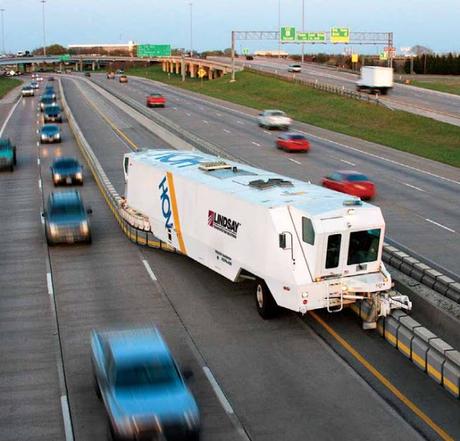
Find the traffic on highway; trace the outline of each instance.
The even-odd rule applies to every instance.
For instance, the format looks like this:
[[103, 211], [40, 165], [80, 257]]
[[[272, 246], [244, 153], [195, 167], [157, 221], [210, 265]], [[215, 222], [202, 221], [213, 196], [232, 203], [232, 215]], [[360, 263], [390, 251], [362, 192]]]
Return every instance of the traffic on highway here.
[[[269, 56], [235, 45], [243, 31], [232, 31], [232, 51], [178, 51], [168, 45], [127, 43], [69, 45], [64, 54], [56, 44], [30, 51], [20, 48], [0, 58], [6, 72], [21, 71], [20, 81], [9, 83], [15, 75], [0, 77], [0, 301], [2, 362], [0, 366], [0, 440], [115, 440], [202, 441], [398, 440], [460, 440], [460, 196], [460, 178], [454, 149], [448, 161], [394, 146], [366, 127], [367, 106], [384, 106], [384, 112], [404, 111], [401, 119], [427, 125], [455, 147], [460, 111], [459, 95], [415, 87], [396, 80], [397, 55], [387, 47], [375, 64], [347, 70], [305, 59], [304, 42], [352, 44], [360, 39], [393, 38], [393, 33], [361, 33], [344, 27], [313, 33], [282, 26], [274, 33], [265, 33], [280, 47]], [[313, 93], [318, 116], [307, 120], [292, 96]], [[343, 124], [325, 125], [322, 119], [333, 112], [343, 115]], [[280, 52], [290, 42], [301, 54]], [[263, 34], [255, 31], [245, 36], [252, 42]], [[358, 95], [339, 93], [337, 87], [351, 89]], [[319, 92], [309, 81], [327, 84]], [[347, 129], [357, 121], [359, 131]], [[45, 4], [41, 4], [45, 30]]]

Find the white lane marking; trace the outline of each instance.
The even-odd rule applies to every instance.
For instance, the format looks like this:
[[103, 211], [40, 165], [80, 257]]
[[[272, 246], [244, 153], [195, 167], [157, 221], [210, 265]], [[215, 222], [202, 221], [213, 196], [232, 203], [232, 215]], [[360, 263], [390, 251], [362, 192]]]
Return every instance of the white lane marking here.
[[40, 218], [42, 226], [43, 225], [45, 224], [45, 221], [42, 213], [40, 213]]
[[231, 131], [227, 129], [223, 129], [223, 131], [227, 133], [231, 133]]
[[49, 273], [48, 271], [47, 276], [47, 282], [48, 294], [51, 296], [55, 295], [54, 294], [52, 278], [50, 271]]
[[227, 414], [234, 414], [234, 413], [233, 409], [216, 380], [209, 368], [207, 366], [203, 366], [202, 368], [216, 395]]
[[38, 185], [40, 190], [42, 189], [42, 182], [40, 178], [38, 181]]
[[36, 144], [37, 144], [37, 147], [41, 146], [40, 145], [40, 143], [38, 140]]
[[12, 116], [16, 108], [19, 104], [21, 101], [21, 99], [18, 99], [18, 100], [15, 104], [11, 109], [6, 118], [0, 130], [0, 137], [2, 136], [7, 124]]
[[177, 107], [171, 107], [173, 108], [171, 109], [176, 111], [177, 109]]
[[416, 186], [403, 182], [400, 182], [404, 185], [411, 188], [421, 192], [425, 192], [426, 191]]
[[37, 165], [40, 165], [40, 158], [37, 158]]
[[347, 164], [352, 166], [356, 166], [356, 164], [346, 160], [340, 159], [340, 161]]
[[199, 106], [200, 111], [201, 110], [205, 110], [203, 106]]
[[302, 165], [302, 163], [296, 160], [291, 158], [287, 158], [288, 160], [299, 165]]
[[365, 155], [379, 159], [402, 167], [443, 180], [455, 184], [460, 185], [460, 181], [456, 181], [452, 179], [444, 177], [416, 167], [410, 166], [388, 158], [375, 154], [368, 152], [334, 141], [300, 130], [298, 131], [301, 133], [317, 139], [346, 148], [347, 149], [355, 151]]
[[265, 130], [262, 131], [267, 134], [272, 135], [272, 132]]
[[142, 261], [147, 272], [152, 280], [156, 282], [157, 280], [156, 276], [155, 275], [148, 262], [144, 259]]
[[202, 120], [203, 123], [208, 124], [210, 123], [206, 120]]
[[220, 117], [223, 115], [221, 114], [217, 112], [216, 111], [216, 116]]
[[74, 440], [71, 421], [70, 415], [70, 411], [68, 402], [67, 395], [62, 395], [61, 398], [61, 409], [63, 417], [64, 422], [65, 436], [66, 441], [72, 441]]
[[237, 120], [237, 123], [241, 125], [245, 125], [243, 124], [245, 123], [239, 120]]
[[188, 116], [192, 116], [190, 113], [186, 112], [187, 117]]
[[259, 147], [262, 145], [256, 142], [253, 141], [251, 142], [254, 146], [255, 145]]
[[455, 230], [452, 229], [441, 224], [430, 219], [426, 218], [426, 221], [431, 223], [450, 232], [455, 233]]

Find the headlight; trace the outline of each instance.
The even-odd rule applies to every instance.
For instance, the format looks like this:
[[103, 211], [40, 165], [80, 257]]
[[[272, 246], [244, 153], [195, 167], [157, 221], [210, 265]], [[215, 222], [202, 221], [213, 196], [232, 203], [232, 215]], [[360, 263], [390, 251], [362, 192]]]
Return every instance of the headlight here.
[[88, 234], [89, 230], [88, 222], [86, 221], [82, 221], [80, 224], [80, 230], [82, 234]]
[[81, 180], [82, 180], [82, 174], [81, 172], [77, 172], [75, 176], [76, 176], [76, 179]]
[[56, 236], [58, 233], [58, 229], [56, 225], [54, 224], [50, 224], [49, 226], [51, 235], [54, 236]]
[[55, 174], [54, 175], [54, 179], [57, 181], [61, 179], [61, 175], [57, 173]]
[[54, 137], [55, 139], [59, 139], [60, 138], [60, 134], [58, 132]]
[[42, 134], [41, 137], [42, 140], [46, 140], [47, 138], [45, 134]]

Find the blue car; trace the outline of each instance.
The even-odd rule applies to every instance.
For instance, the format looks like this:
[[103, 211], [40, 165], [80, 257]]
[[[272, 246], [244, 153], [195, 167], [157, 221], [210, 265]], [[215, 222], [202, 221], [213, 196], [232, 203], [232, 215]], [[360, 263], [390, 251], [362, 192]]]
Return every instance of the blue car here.
[[92, 359], [96, 392], [99, 397], [103, 399], [109, 418], [109, 432], [113, 440], [154, 440], [161, 433], [166, 440], [195, 441], [199, 439], [200, 419], [197, 404], [159, 331], [154, 328], [100, 332], [93, 331], [91, 337]]
[[40, 99], [39, 108], [40, 106], [40, 111], [43, 112], [43, 111], [46, 106], [55, 105], [56, 105], [56, 97], [51, 94], [44, 94]]
[[47, 105], [49, 106], [45, 106], [43, 113], [44, 123], [53, 122], [55, 122], [62, 123], [62, 119], [61, 110], [60, 106], [56, 105]]
[[44, 124], [40, 130], [40, 142], [43, 143], [60, 143], [61, 141], [61, 137], [60, 130], [58, 126], [54, 124]]
[[68, 157], [61, 157], [54, 160], [50, 168], [51, 169], [52, 179], [55, 186], [61, 184], [71, 184], [76, 183], [83, 186], [83, 166], [76, 159]]
[[13, 146], [9, 138], [0, 138], [0, 168], [8, 169], [12, 172], [16, 163], [16, 146]]
[[91, 209], [86, 210], [79, 192], [75, 191], [68, 191], [64, 192], [54, 192], [49, 195], [47, 204], [47, 208], [43, 215], [45, 219], [45, 228], [46, 238], [48, 245], [54, 245], [58, 243], [69, 243], [82, 242], [91, 243], [91, 234], [88, 215], [92, 213]]

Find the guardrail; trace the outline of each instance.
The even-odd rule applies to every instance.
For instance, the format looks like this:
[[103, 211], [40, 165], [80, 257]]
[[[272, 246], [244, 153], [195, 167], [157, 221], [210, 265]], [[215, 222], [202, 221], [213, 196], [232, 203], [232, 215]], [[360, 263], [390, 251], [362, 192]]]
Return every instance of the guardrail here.
[[387, 107], [383, 102], [379, 100], [379, 94], [374, 95], [363, 93], [342, 87], [332, 85], [326, 83], [322, 83], [317, 80], [309, 80], [296, 77], [294, 73], [291, 77], [285, 74], [271, 72], [260, 69], [255, 69], [251, 67], [244, 67], [244, 70], [255, 73], [289, 82], [306, 86], [319, 90], [357, 100], [384, 106]]
[[[395, 310], [389, 316], [379, 318], [377, 325], [378, 333], [410, 360], [420, 369], [427, 374], [456, 398], [460, 398], [460, 352], [444, 341], [401, 310]], [[368, 318], [370, 311], [366, 303], [361, 302], [350, 305], [351, 309], [364, 321]]]
[[133, 242], [141, 245], [172, 252], [179, 252], [174, 248], [157, 238], [150, 230], [146, 230], [146, 225], [142, 218], [139, 217], [138, 221], [132, 223], [137, 223], [138, 226], [133, 225], [127, 220], [132, 216], [136, 217], [136, 213], [132, 212], [124, 211], [124, 200], [117, 192], [111, 183], [88, 142], [84, 136], [67, 103], [61, 80], [59, 80], [59, 86], [62, 105], [71, 130], [76, 140], [80, 150], [86, 161], [90, 169], [98, 187], [102, 194], [106, 202], [125, 235]]
[[[377, 322], [377, 330], [388, 342], [455, 397], [460, 399], [460, 352], [441, 339], [401, 310], [394, 310], [386, 317], [380, 317]], [[119, 214], [124, 202], [110, 182], [75, 120], [67, 104], [61, 82], [59, 83], [63, 106], [72, 131], [82, 152], [85, 157], [100, 190], [121, 227], [130, 240], [141, 245], [177, 252], [174, 248], [156, 238], [150, 231], [141, 230], [146, 227], [142, 225], [137, 229]], [[388, 244], [385, 244], [384, 255], [384, 260], [396, 263], [400, 261], [399, 269], [403, 270], [404, 264], [413, 271], [416, 267], [420, 272], [420, 280], [429, 280], [433, 287], [440, 286], [446, 279], [439, 280], [429, 267], [419, 262]], [[189, 142], [204, 142], [213, 148], [212, 152], [219, 148], [194, 136], [188, 138], [190, 134], [162, 116], [148, 112], [139, 103], [119, 98], [124, 102], [143, 113], [147, 113], [149, 117], [155, 116], [156, 122], [164, 123], [166, 127], [172, 127], [176, 134]], [[369, 321], [373, 312], [368, 302], [358, 302], [349, 306], [362, 320]], [[114, 96], [118, 94], [111, 92]]]

